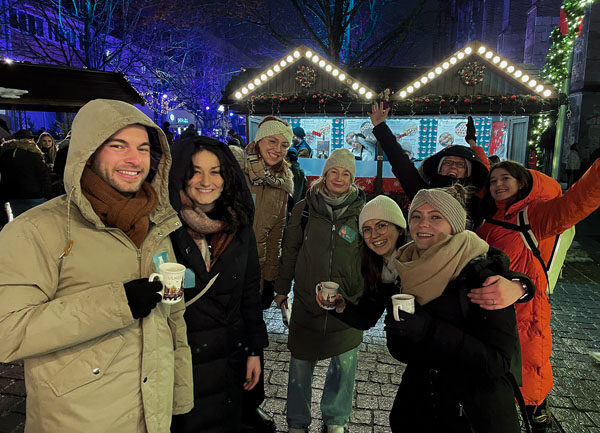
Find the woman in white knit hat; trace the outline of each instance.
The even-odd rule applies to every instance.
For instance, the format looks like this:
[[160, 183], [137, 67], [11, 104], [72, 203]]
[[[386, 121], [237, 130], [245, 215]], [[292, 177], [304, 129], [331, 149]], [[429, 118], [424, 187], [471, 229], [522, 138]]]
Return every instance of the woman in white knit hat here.
[[[467, 195], [463, 187], [456, 186], [451, 188], [422, 190], [416, 194], [409, 211], [409, 230], [413, 241], [399, 248], [406, 225], [399, 207], [390, 198], [379, 196], [364, 207], [359, 219], [364, 241], [363, 264], [366, 292], [357, 304], [341, 301], [338, 306], [340, 319], [361, 329], [373, 326], [387, 307], [386, 326], [388, 348], [393, 356], [407, 364], [390, 416], [390, 424], [393, 432], [417, 431], [422, 432], [520, 432], [515, 409], [511, 375], [509, 369], [511, 359], [518, 346], [513, 307], [488, 311], [470, 303], [467, 296], [469, 290], [501, 275], [511, 278], [519, 277], [528, 280], [523, 275], [508, 271], [508, 260], [502, 251], [491, 248], [473, 233], [465, 230], [466, 212], [461, 202]], [[412, 294], [416, 299], [414, 315], [398, 310], [399, 321], [393, 320], [391, 296], [398, 293]], [[381, 257], [378, 264], [374, 255]]]
[[[262, 306], [264, 310], [271, 305], [274, 295], [274, 282], [279, 272], [279, 262], [282, 238], [286, 220], [288, 199], [294, 192], [293, 176], [288, 163], [284, 158], [292, 141], [293, 134], [291, 126], [286, 122], [274, 116], [266, 116], [259, 124], [255, 139], [244, 149], [234, 146], [229, 146], [241, 167], [254, 201], [255, 209], [253, 225], [261, 269], [261, 284]], [[260, 381], [254, 389], [244, 394], [243, 429], [269, 433], [275, 430], [275, 423], [259, 406], [264, 400], [264, 379], [261, 373]], [[262, 364], [263, 358], [261, 352], [261, 370], [264, 371]]]
[[364, 204], [364, 192], [354, 184], [355, 169], [354, 156], [347, 149], [335, 149], [325, 163], [321, 177], [312, 184], [304, 199], [295, 206], [285, 232], [279, 278], [275, 283], [276, 299], [279, 308], [285, 303], [294, 279], [294, 301], [289, 328], [288, 346], [291, 352], [287, 402], [287, 421], [290, 433], [307, 432], [311, 422], [312, 377], [316, 361], [328, 359], [329, 365], [320, 405], [323, 420], [328, 432], [342, 433], [351, 415], [358, 347], [362, 341], [362, 332], [338, 320], [330, 312], [320, 308], [315, 299], [315, 288], [318, 283], [329, 281], [339, 284], [339, 291], [348, 300], [355, 302], [360, 298], [364, 287], [360, 269], [360, 238], [358, 226], [358, 216]]

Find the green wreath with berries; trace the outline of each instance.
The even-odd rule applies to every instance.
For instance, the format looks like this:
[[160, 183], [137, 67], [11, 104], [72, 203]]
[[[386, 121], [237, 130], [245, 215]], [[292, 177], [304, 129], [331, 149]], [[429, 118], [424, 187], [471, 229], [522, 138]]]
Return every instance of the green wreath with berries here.
[[486, 66], [476, 61], [467, 64], [458, 71], [458, 74], [465, 85], [470, 86], [474, 86], [482, 82], [484, 78], [484, 73]]
[[315, 70], [308, 66], [301, 66], [297, 71], [296, 80], [302, 87], [307, 89], [314, 85], [316, 82], [317, 75]]

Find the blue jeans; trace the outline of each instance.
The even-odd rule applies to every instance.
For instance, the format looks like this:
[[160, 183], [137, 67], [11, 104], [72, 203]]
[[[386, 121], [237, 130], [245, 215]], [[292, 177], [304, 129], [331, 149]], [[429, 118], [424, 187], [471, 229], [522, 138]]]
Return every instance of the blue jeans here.
[[[320, 404], [324, 425], [335, 425], [344, 426], [348, 422], [352, 408], [358, 347], [331, 358], [326, 376], [323, 392]], [[287, 402], [287, 422], [289, 428], [306, 429], [311, 425], [311, 419], [312, 380], [316, 361], [309, 361], [301, 360], [291, 357], [289, 371]]]

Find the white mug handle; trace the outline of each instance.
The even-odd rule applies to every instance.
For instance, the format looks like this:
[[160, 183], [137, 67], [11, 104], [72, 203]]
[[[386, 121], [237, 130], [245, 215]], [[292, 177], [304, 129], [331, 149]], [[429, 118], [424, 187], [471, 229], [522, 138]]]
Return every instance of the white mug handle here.
[[396, 304], [397, 305], [392, 305], [393, 309], [393, 314], [394, 318], [396, 321], [400, 321], [400, 319], [398, 315], [398, 310], [400, 309], [400, 305]]
[[317, 296], [322, 289], [322, 285], [321, 283], [317, 283], [317, 285], [315, 287], [315, 294], [316, 292]]
[[[155, 280], [155, 278], [158, 278], [163, 284], [163, 278], [162, 274], [158, 273], [152, 273], [147, 280], [151, 282]], [[158, 292], [157, 293], [161, 294], [162, 297], [163, 293], [163, 289], [161, 286], [161, 290]]]

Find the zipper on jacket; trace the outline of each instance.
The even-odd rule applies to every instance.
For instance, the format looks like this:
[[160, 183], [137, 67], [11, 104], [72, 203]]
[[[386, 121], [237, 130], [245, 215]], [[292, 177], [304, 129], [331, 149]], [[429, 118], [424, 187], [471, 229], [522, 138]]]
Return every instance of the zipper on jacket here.
[[[334, 244], [335, 240], [335, 232], [336, 228], [335, 223], [332, 223], [331, 238], [331, 248], [329, 262], [329, 278], [331, 281], [331, 273], [333, 257], [334, 248], [335, 248]], [[325, 336], [327, 327], [328, 317], [329, 313], [326, 311], [323, 333], [324, 337]]]

